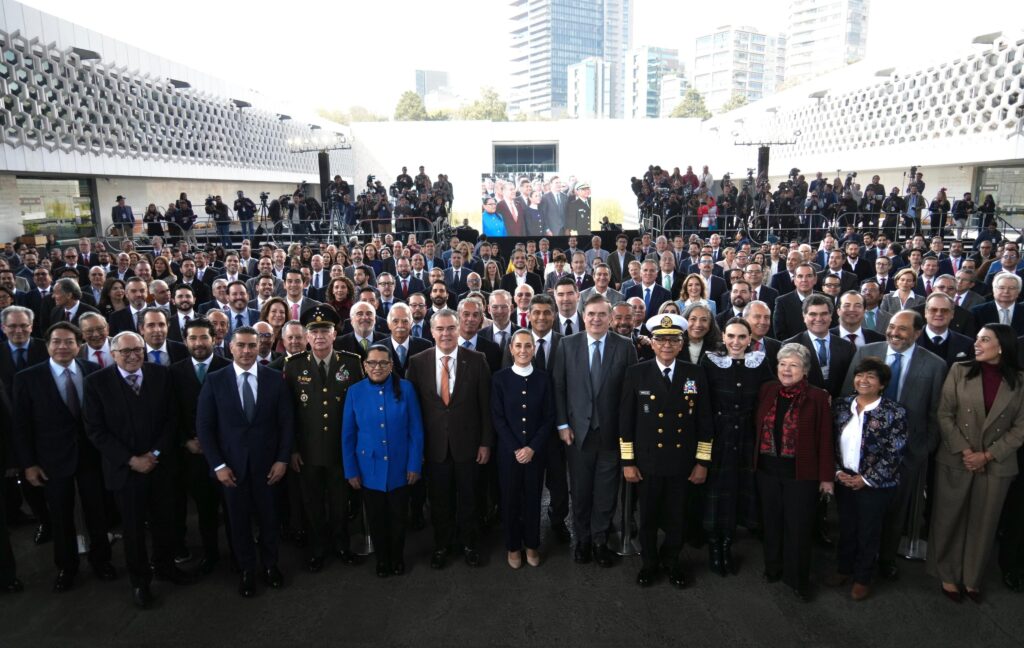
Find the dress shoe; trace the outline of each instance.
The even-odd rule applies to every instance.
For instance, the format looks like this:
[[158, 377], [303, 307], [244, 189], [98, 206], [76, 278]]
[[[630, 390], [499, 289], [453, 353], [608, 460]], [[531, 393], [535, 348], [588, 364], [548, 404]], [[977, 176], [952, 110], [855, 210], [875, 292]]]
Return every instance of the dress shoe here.
[[591, 562], [593, 552], [592, 545], [588, 544], [578, 544], [575, 549], [574, 554], [574, 562], [581, 564], [587, 564]]
[[962, 603], [962, 596], [959, 588], [955, 590], [948, 590], [944, 587], [940, 587], [940, 590], [945, 597], [951, 601], [955, 603]]
[[481, 566], [481, 559], [478, 551], [474, 549], [466, 548], [464, 552], [464, 558], [467, 565], [474, 568]]
[[712, 573], [725, 577], [726, 573], [723, 565], [722, 548], [721, 541], [717, 536], [712, 536], [708, 541], [709, 564], [709, 568]]
[[676, 566], [669, 571], [669, 583], [674, 587], [681, 590], [687, 586], [687, 582], [683, 570], [681, 566]]
[[728, 574], [737, 574], [737, 566], [733, 557], [731, 550], [733, 539], [731, 535], [724, 535], [720, 541], [721, 547], [723, 575]]
[[159, 581], [166, 582], [170, 582], [177, 585], [185, 585], [193, 583], [195, 579], [193, 575], [175, 566], [169, 566], [154, 570], [154, 578]]
[[403, 560], [397, 560], [391, 567], [391, 573], [396, 576], [402, 576], [405, 572], [405, 564]]
[[825, 577], [824, 584], [830, 587], [840, 587], [846, 585], [850, 579], [850, 575], [837, 571]]
[[391, 571], [387, 562], [381, 561], [376, 562], [376, 576], [379, 578], [384, 578], [388, 576]]
[[204, 556], [199, 562], [196, 568], [196, 573], [201, 576], [206, 576], [212, 574], [216, 569], [219, 562], [219, 558], [211, 556]]
[[609, 550], [607, 546], [602, 543], [595, 546], [594, 551], [594, 560], [601, 568], [611, 568], [614, 564], [614, 554]]
[[447, 552], [444, 550], [438, 550], [433, 552], [431, 559], [430, 565], [432, 569], [439, 570], [444, 568], [446, 564], [446, 558]]
[[540, 565], [541, 559], [540, 555], [538, 550], [534, 549], [526, 549], [526, 560], [528, 565], [532, 567], [536, 567]]
[[782, 571], [773, 571], [766, 569], [763, 574], [764, 580], [768, 583], [776, 583], [782, 579]]
[[24, 587], [21, 581], [16, 578], [15, 577], [1, 586], [0, 585], [0, 589], [8, 593], [19, 593], [23, 591]]
[[870, 587], [865, 584], [855, 582], [852, 587], [850, 595], [853, 601], [861, 601], [867, 598], [870, 594]]
[[41, 545], [51, 541], [52, 539], [52, 533], [51, 528], [47, 525], [39, 525], [34, 535], [33, 540], [34, 544]]
[[53, 584], [53, 591], [57, 593], [65, 592], [70, 590], [74, 587], [75, 573], [69, 570], [60, 570]]
[[92, 565], [92, 570], [97, 579], [104, 581], [114, 581], [117, 577], [116, 568], [109, 562], [104, 562], [100, 563], [96, 563]]
[[147, 609], [151, 606], [155, 599], [148, 585], [140, 585], [132, 589], [132, 599], [135, 606], [141, 609]]
[[320, 572], [323, 568], [325, 562], [323, 557], [312, 557], [307, 560], [306, 566], [308, 571], [312, 573]]
[[273, 589], [279, 589], [283, 587], [284, 583], [283, 575], [278, 568], [279, 567], [273, 566], [266, 569], [264, 573], [264, 580], [269, 587]]
[[653, 584], [656, 574], [656, 569], [644, 567], [638, 572], [636, 580], [637, 584], [642, 587], [648, 587]]
[[567, 543], [570, 539], [570, 532], [564, 520], [551, 520], [551, 530], [556, 539], [560, 543]]
[[523, 562], [522, 555], [520, 551], [509, 551], [507, 556], [507, 560], [509, 565], [512, 569], [521, 569]]
[[344, 564], [349, 566], [357, 564], [360, 558], [353, 552], [347, 549], [337, 549], [335, 552], [335, 556]]
[[967, 598], [976, 604], [981, 604], [983, 600], [982, 592], [979, 590], [975, 590], [965, 589], [964, 593]]
[[243, 570], [240, 575], [239, 590], [240, 595], [245, 598], [252, 598], [255, 594], [255, 573], [252, 571]]
[[899, 580], [899, 569], [895, 562], [889, 561], [879, 561], [878, 566], [878, 571], [880, 576], [888, 580]]

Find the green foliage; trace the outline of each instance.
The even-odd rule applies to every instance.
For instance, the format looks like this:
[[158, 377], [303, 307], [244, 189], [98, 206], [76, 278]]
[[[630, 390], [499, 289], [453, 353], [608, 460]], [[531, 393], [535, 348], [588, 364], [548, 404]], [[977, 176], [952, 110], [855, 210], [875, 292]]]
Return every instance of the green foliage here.
[[487, 87], [482, 89], [480, 98], [460, 111], [459, 117], [464, 120], [508, 121], [507, 108], [506, 102], [502, 101], [496, 91], [492, 88]]
[[426, 121], [428, 116], [421, 97], [415, 91], [405, 91], [400, 97], [395, 109], [394, 116], [394, 121]]
[[721, 107], [720, 112], [724, 113], [741, 107], [747, 105], [748, 101], [745, 95], [737, 92], [733, 94], [727, 102]]
[[712, 116], [706, 106], [703, 97], [695, 88], [689, 88], [680, 102], [671, 112], [670, 117], [675, 118], [695, 118], [706, 119]]

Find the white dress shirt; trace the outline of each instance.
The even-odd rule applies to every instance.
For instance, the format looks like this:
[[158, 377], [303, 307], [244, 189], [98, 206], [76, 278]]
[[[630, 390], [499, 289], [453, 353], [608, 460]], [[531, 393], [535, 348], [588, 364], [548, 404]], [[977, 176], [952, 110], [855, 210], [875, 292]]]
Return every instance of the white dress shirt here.
[[[864, 420], [866, 413], [878, 407], [881, 401], [881, 397], [858, 412], [857, 399], [852, 400], [851, 411], [853, 415], [841, 432], [840, 441], [840, 448], [843, 466], [848, 472], [859, 474]], [[871, 483], [864, 479], [865, 484], [870, 487]]]
[[[448, 354], [449, 359], [448, 361], [449, 383], [449, 396], [453, 393], [455, 385], [457, 357], [458, 351], [457, 349]], [[440, 391], [442, 382], [443, 364], [442, 357], [446, 355], [439, 348], [435, 346], [435, 375], [438, 394], [440, 396]]]
[[252, 367], [247, 370], [242, 368], [236, 361], [233, 365], [236, 375], [236, 379], [238, 394], [240, 399], [239, 403], [244, 403], [244, 399], [242, 395], [242, 389], [244, 384], [243, 373], [249, 373], [250, 377], [248, 382], [253, 394], [254, 404], [257, 400], [258, 388], [258, 365], [254, 363]]

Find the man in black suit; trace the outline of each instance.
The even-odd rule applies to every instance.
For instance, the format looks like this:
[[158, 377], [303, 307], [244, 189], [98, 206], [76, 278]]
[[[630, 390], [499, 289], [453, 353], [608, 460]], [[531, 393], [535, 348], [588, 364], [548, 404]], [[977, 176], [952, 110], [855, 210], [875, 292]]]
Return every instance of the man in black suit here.
[[[951, 330], [967, 337], [973, 341], [977, 332], [977, 326], [973, 314], [966, 308], [956, 304], [956, 279], [950, 275], [941, 275], [933, 280], [933, 292], [941, 292], [947, 295], [954, 304], [952, 317], [948, 325]], [[924, 317], [926, 308], [925, 304], [921, 304], [913, 308]]]
[[176, 544], [184, 547], [187, 515], [187, 496], [195, 502], [203, 554], [197, 566], [197, 574], [206, 575], [213, 572], [220, 560], [218, 534], [219, 514], [222, 498], [217, 482], [210, 476], [210, 467], [205, 458], [202, 446], [196, 434], [197, 403], [202, 386], [208, 374], [231, 365], [231, 361], [213, 354], [213, 326], [207, 319], [192, 319], [185, 325], [184, 338], [189, 357], [173, 364], [170, 369], [171, 379], [175, 386], [171, 394], [178, 417], [176, 441], [182, 448], [179, 453], [179, 475], [184, 485], [184, 492], [176, 494], [175, 518]]
[[495, 342], [485, 339], [478, 335], [485, 313], [485, 308], [482, 302], [476, 298], [469, 298], [459, 303], [457, 312], [459, 316], [459, 345], [470, 350], [477, 351], [485, 356], [489, 368], [492, 374], [501, 368], [502, 356], [502, 351]]
[[112, 337], [123, 331], [141, 332], [141, 313], [147, 306], [148, 286], [142, 278], [132, 277], [126, 283], [125, 290], [128, 307], [115, 312], [110, 317], [109, 322]]
[[99, 312], [98, 309], [82, 301], [83, 295], [79, 284], [69, 278], [63, 278], [56, 281], [53, 286], [52, 296], [54, 307], [47, 315], [47, 327], [51, 324], [58, 321], [67, 321], [77, 326], [80, 316], [87, 312]]
[[738, 280], [733, 283], [729, 294], [723, 296], [719, 303], [718, 313], [715, 318], [720, 330], [724, 331], [725, 326], [728, 321], [735, 317], [742, 317], [743, 310], [751, 300], [751, 288], [749, 283], [745, 280]]
[[463, 256], [461, 251], [453, 250], [450, 259], [451, 263], [451, 267], [444, 269], [444, 281], [448, 289], [448, 292], [457, 295], [466, 291], [468, 286], [466, 282], [468, 275], [471, 270], [463, 266]]
[[211, 279], [209, 283], [199, 280], [196, 274], [197, 270], [195, 260], [191, 258], [185, 258], [180, 265], [180, 269], [181, 275], [176, 285], [187, 285], [193, 288], [196, 303], [205, 303], [211, 299], [211, 290], [213, 277], [213, 273], [204, 273], [210, 275]]
[[957, 332], [950, 327], [956, 305], [953, 300], [944, 292], [936, 290], [926, 299], [923, 310], [923, 314], [926, 324], [923, 332], [917, 340], [917, 345], [932, 352], [946, 362], [947, 368], [958, 362], [974, 359], [974, 339]]
[[[116, 364], [90, 374], [85, 381], [83, 411], [86, 433], [103, 458], [104, 481], [108, 489], [113, 491], [121, 513], [126, 561], [133, 591], [133, 601], [141, 608], [148, 608], [153, 600], [149, 585], [152, 577], [177, 583], [189, 583], [190, 577], [175, 567], [173, 560], [173, 467], [175, 442], [176, 414], [169, 396], [172, 388], [167, 369], [157, 364], [144, 362], [145, 341], [136, 333], [127, 330], [114, 337], [112, 348]], [[145, 537], [147, 521], [153, 542], [152, 570]]]
[[795, 275], [797, 267], [803, 262], [801, 253], [796, 250], [791, 250], [786, 257], [785, 269], [779, 271], [772, 275], [769, 285], [773, 288], [778, 291], [780, 297], [792, 292], [795, 288]]
[[52, 281], [50, 271], [43, 267], [38, 267], [33, 273], [33, 287], [23, 296], [22, 305], [31, 310], [34, 314], [32, 335], [38, 337], [43, 333], [42, 327], [49, 314], [50, 308], [43, 310], [44, 304], [51, 293]]
[[811, 264], [799, 264], [794, 274], [794, 291], [781, 295], [776, 301], [776, 307], [773, 313], [773, 328], [776, 339], [785, 340], [805, 330], [806, 326], [804, 322], [802, 303], [813, 293], [817, 277]]
[[662, 252], [659, 261], [659, 271], [657, 280], [658, 284], [670, 291], [673, 300], [678, 299], [685, 276], [682, 272], [678, 270], [675, 255], [670, 251]]
[[167, 339], [180, 343], [184, 341], [184, 329], [191, 320], [195, 319], [198, 315], [195, 309], [194, 292], [190, 286], [180, 285], [173, 290], [171, 312], [168, 319], [168, 326]]
[[856, 290], [859, 286], [859, 281], [858, 277], [855, 273], [844, 270], [845, 258], [845, 254], [840, 250], [834, 250], [829, 254], [828, 261], [828, 266], [818, 274], [818, 288], [820, 291], [826, 277], [831, 276], [835, 276], [839, 277], [840, 283], [840, 293], [852, 290]]
[[506, 290], [510, 293], [514, 293], [518, 285], [525, 283], [529, 284], [534, 290], [535, 294], [543, 291], [543, 280], [537, 274], [527, 271], [526, 266], [526, 253], [520, 249], [516, 249], [512, 256], [513, 271], [506, 274], [502, 277], [500, 285], [502, 289]]
[[857, 348], [871, 343], [885, 341], [885, 336], [877, 331], [864, 327], [865, 307], [865, 297], [857, 291], [849, 291], [841, 295], [839, 302], [838, 313], [839, 321], [838, 325], [830, 329], [830, 333], [850, 342]]
[[778, 291], [770, 287], [763, 284], [764, 274], [764, 268], [759, 263], [748, 263], [744, 269], [744, 279], [750, 283], [751, 289], [750, 301], [760, 301], [766, 304], [770, 310], [774, 310], [776, 301], [779, 296]]
[[850, 241], [845, 245], [846, 255], [846, 260], [843, 267], [844, 272], [851, 272], [857, 277], [858, 283], [863, 280], [874, 274], [873, 260], [868, 260], [862, 257], [860, 253], [861, 248], [859, 244], [854, 241]]
[[658, 265], [652, 260], [646, 260], [642, 263], [641, 272], [641, 283], [630, 287], [624, 295], [627, 300], [632, 297], [639, 297], [644, 301], [647, 314], [656, 314], [662, 303], [671, 299], [671, 293], [657, 283]]
[[375, 328], [377, 318], [375, 308], [371, 303], [364, 301], [359, 301], [350, 310], [350, 323], [353, 330], [338, 337], [333, 344], [335, 349], [355, 354], [365, 359], [367, 350], [376, 342], [388, 337]]
[[[0, 480], [0, 590], [13, 594], [23, 591], [23, 585], [17, 577], [15, 559], [10, 540], [7, 520], [6, 499], [5, 489], [9, 487], [5, 480]], [[8, 459], [7, 452], [12, 417], [12, 409], [7, 396], [7, 389], [5, 385], [0, 385], [0, 467], [6, 467]]]
[[188, 358], [188, 352], [184, 344], [167, 339], [167, 313], [164, 309], [155, 307], [148, 307], [142, 311], [142, 326], [141, 333], [146, 345], [146, 362], [156, 363], [168, 368], [173, 364]]
[[396, 280], [395, 294], [398, 299], [404, 302], [408, 303], [409, 297], [415, 293], [421, 293], [425, 290], [425, 286], [423, 282], [411, 274], [411, 267], [409, 259], [405, 258], [399, 258], [396, 263]]
[[412, 312], [407, 304], [399, 303], [394, 306], [389, 313], [387, 318], [391, 335], [385, 339], [385, 344], [390, 348], [395, 373], [401, 378], [405, 378], [409, 360], [412, 356], [433, 346], [431, 342], [425, 339], [411, 336], [412, 318]]
[[619, 291], [623, 281], [629, 279], [628, 264], [635, 259], [632, 254], [627, 250], [628, 238], [625, 234], [618, 234], [616, 240], [616, 249], [610, 253], [606, 262], [610, 269], [611, 273], [611, 287]]
[[994, 301], [975, 306], [972, 310], [978, 330], [989, 323], [1004, 323], [1010, 325], [1017, 336], [1024, 335], [1024, 305], [1017, 303], [1021, 291], [1022, 279], [1018, 275], [1007, 273], [999, 273], [993, 281], [993, 295]]
[[568, 198], [561, 192], [562, 187], [560, 179], [553, 176], [550, 180], [550, 192], [543, 194], [540, 205], [540, 209], [544, 224], [544, 236], [560, 236], [565, 227]]
[[848, 369], [856, 349], [850, 342], [830, 333], [829, 328], [832, 318], [832, 302], [825, 295], [811, 295], [804, 300], [803, 309], [806, 330], [786, 340], [782, 343], [799, 343], [811, 352], [811, 367], [807, 377], [810, 384], [828, 391], [834, 399], [839, 395]]
[[80, 329], [68, 322], [57, 322], [46, 331], [50, 362], [38, 364], [18, 373], [14, 381], [14, 399], [18, 404], [18, 414], [13, 421], [13, 443], [26, 479], [34, 486], [43, 488], [50, 513], [54, 542], [54, 559], [58, 572], [53, 588], [57, 593], [72, 589], [79, 565], [77, 535], [74, 520], [76, 489], [89, 535], [89, 561], [97, 578], [112, 581], [117, 575], [111, 563], [111, 550], [107, 535], [107, 518], [104, 506], [103, 478], [99, 453], [86, 437], [81, 414], [82, 393], [85, 377], [98, 369], [96, 365], [76, 359], [82, 341]]
[[112, 207], [111, 214], [111, 222], [119, 226], [124, 237], [133, 238], [133, 231], [135, 220], [131, 207], [126, 205], [124, 196], [116, 196], [116, 205]]
[[[239, 593], [247, 599], [255, 594], [255, 576], [258, 565], [262, 564], [264, 580], [272, 589], [283, 587], [283, 577], [278, 567], [280, 532], [274, 501], [274, 487], [286, 474], [294, 439], [294, 410], [291, 395], [279, 372], [257, 364], [258, 338], [254, 328], [243, 327], [235, 331], [231, 341], [232, 365], [207, 375], [199, 397], [196, 423], [197, 435], [208, 463], [223, 488], [230, 522], [233, 548], [241, 571]], [[252, 534], [252, 524], [255, 516], [260, 531], [259, 558]]]

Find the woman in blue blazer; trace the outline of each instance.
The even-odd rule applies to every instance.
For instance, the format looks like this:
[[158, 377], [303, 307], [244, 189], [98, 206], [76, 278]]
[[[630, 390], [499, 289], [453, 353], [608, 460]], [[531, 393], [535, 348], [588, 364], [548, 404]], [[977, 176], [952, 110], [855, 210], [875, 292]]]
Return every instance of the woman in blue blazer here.
[[829, 583], [838, 587], [852, 580], [851, 598], [857, 602], [868, 596], [880, 545], [883, 522], [899, 481], [899, 469], [907, 439], [907, 414], [904, 407], [886, 395], [888, 385], [893, 378], [891, 370], [882, 358], [866, 357], [854, 370], [854, 395], [836, 400], [833, 405], [836, 465], [836, 494], [840, 525], [840, 536], [838, 550], [838, 570]]
[[520, 329], [511, 336], [510, 349], [514, 364], [496, 373], [492, 378], [491, 413], [497, 440], [496, 449], [502, 505], [502, 519], [509, 564], [515, 570], [522, 566], [522, 550], [525, 544], [528, 565], [539, 566], [541, 496], [545, 464], [544, 451], [554, 430], [555, 416], [553, 391], [548, 372], [533, 367], [534, 345], [533, 333], [526, 329]]
[[345, 402], [342, 431], [342, 451], [345, 476], [353, 489], [361, 490], [377, 558], [376, 572], [378, 577], [403, 574], [406, 516], [409, 506], [409, 487], [420, 478], [423, 454], [423, 428], [420, 407], [412, 384], [392, 373], [391, 353], [387, 346], [376, 344], [369, 348], [364, 364], [367, 378], [350, 387]]

